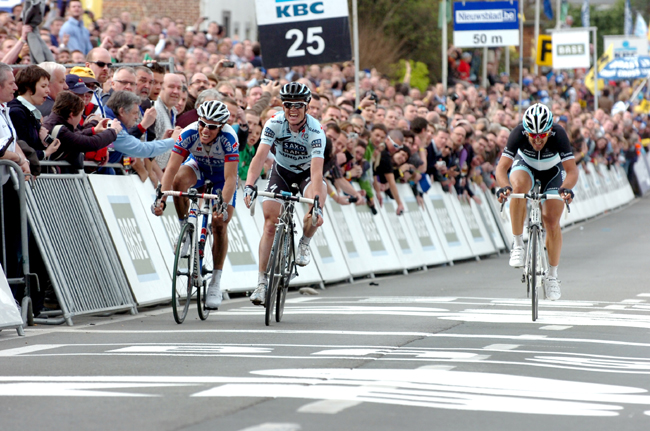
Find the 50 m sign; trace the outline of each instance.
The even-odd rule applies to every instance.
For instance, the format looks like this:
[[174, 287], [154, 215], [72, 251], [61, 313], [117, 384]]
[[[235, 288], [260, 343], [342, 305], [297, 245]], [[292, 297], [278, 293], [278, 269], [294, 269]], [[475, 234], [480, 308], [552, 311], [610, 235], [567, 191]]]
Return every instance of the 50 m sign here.
[[347, 0], [256, 0], [259, 39], [265, 68], [287, 67], [312, 64], [340, 62], [352, 59]]

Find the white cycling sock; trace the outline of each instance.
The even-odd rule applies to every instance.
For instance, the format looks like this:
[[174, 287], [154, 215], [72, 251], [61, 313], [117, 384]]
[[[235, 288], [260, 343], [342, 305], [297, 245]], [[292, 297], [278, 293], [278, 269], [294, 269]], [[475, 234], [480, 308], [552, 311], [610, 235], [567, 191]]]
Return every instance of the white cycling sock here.
[[514, 246], [517, 247], [524, 247], [523, 237], [523, 233], [522, 235], [514, 235]]
[[311, 238], [307, 237], [303, 235], [301, 239], [300, 238], [300, 243], [307, 245], [309, 245]]
[[210, 287], [217, 286], [219, 286], [222, 273], [222, 270], [214, 270], [213, 273], [210, 283]]
[[557, 276], [558, 266], [550, 266], [549, 264], [549, 269], [548, 276], [550, 277], [557, 278]]
[[262, 272], [259, 272], [258, 275], [258, 284], [262, 284], [267, 282], [267, 278], [266, 273]]

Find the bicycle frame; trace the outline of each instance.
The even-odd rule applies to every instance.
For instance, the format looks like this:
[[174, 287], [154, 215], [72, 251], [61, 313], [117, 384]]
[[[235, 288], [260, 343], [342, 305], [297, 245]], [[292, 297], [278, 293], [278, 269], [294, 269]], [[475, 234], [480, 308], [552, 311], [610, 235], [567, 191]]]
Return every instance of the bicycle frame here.
[[[541, 183], [537, 180], [532, 192], [523, 194], [510, 194], [509, 198], [525, 199], [529, 202], [530, 206], [528, 213], [528, 241], [526, 257], [521, 281], [527, 285], [527, 294], [532, 300], [532, 320], [536, 321], [538, 317], [538, 290], [544, 286], [544, 280], [548, 273], [549, 264], [547, 251], [545, 245], [542, 241], [545, 237], [545, 231], [542, 219], [542, 202], [545, 200], [565, 200], [559, 195], [540, 193]], [[565, 203], [568, 212], [570, 212], [570, 206]], [[505, 204], [505, 200], [502, 205], [502, 211]]]
[[[295, 245], [294, 241], [295, 225], [293, 217], [295, 210], [295, 202], [307, 203], [317, 207], [319, 200], [318, 196], [313, 199], [298, 197], [289, 192], [284, 191], [279, 193], [259, 192], [259, 196], [282, 200], [281, 212], [275, 225], [275, 233], [266, 269], [268, 284], [265, 301], [265, 324], [269, 327], [273, 314], [274, 307], [276, 322], [280, 322], [283, 314], [284, 304], [289, 283], [293, 274], [298, 275], [295, 259]], [[255, 202], [251, 202], [251, 215], [254, 215]], [[317, 221], [313, 216], [311, 222], [315, 225]]]

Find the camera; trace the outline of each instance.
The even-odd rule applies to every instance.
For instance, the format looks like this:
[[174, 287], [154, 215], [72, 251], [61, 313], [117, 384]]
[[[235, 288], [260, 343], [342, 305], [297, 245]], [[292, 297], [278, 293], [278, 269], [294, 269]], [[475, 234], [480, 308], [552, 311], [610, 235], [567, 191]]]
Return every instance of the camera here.
[[436, 162], [435, 166], [439, 169], [446, 167], [446, 162], [442, 160], [440, 160]]
[[459, 98], [459, 95], [457, 93], [453, 93], [450, 95], [450, 99], [454, 102]]
[[49, 134], [44, 138], [44, 142], [49, 146], [54, 140], [54, 138]]
[[234, 68], [235, 66], [235, 62], [231, 61], [224, 61], [222, 64], [223, 67], [230, 68]]
[[366, 93], [366, 96], [369, 96], [371, 100], [372, 100], [376, 103], [377, 103], [379, 99], [377, 95], [374, 91], [371, 90]]

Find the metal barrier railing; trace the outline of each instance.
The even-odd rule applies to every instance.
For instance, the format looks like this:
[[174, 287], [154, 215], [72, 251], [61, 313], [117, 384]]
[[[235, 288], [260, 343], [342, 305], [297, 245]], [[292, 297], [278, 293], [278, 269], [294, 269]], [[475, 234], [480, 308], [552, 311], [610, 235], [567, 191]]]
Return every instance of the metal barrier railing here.
[[[34, 274], [30, 273], [28, 243], [27, 218], [26, 213], [25, 190], [25, 177], [20, 167], [15, 162], [8, 160], [0, 160], [0, 167], [5, 166], [10, 169], [10, 178], [18, 195], [19, 205], [19, 215], [20, 221], [19, 226], [21, 239], [22, 257], [21, 262], [23, 277], [8, 278], [7, 280], [10, 286], [25, 286], [24, 296], [21, 303], [22, 317], [23, 324], [34, 325], [31, 301], [31, 279], [33, 276], [38, 287], [38, 277]], [[1, 186], [0, 188], [0, 227], [2, 235], [2, 266], [7, 276], [7, 253], [5, 241], [6, 236], [4, 194]], [[24, 335], [22, 327], [17, 329], [19, 335]], [[16, 250], [11, 250], [11, 252], [16, 252]]]
[[127, 279], [85, 173], [75, 174], [43, 174], [26, 189], [28, 211], [27, 215], [58, 300], [63, 318], [68, 325], [72, 325], [72, 316], [129, 310], [133, 314], [137, 313], [136, 304], [132, 296]]
[[[112, 163], [100, 164], [96, 162], [90, 161], [84, 161], [83, 163], [84, 167], [97, 168], [112, 168], [120, 171], [125, 175], [124, 165], [120, 163]], [[43, 167], [70, 167], [72, 166], [69, 162], [65, 161], [49, 161], [41, 160], [39, 164]]]
[[[112, 63], [113, 67], [135, 67], [145, 65], [149, 63], [157, 63], [154, 61], [145, 61], [138, 63]], [[171, 74], [175, 72], [175, 65], [173, 57], [170, 57], [168, 61], [163, 62], [156, 62], [159, 64], [164, 67], [166, 66]], [[62, 65], [68, 69], [79, 66], [80, 67], [85, 67], [87, 63], [69, 63]], [[22, 69], [26, 68], [31, 65], [19, 64], [14, 64], [10, 65], [13, 69]]]

